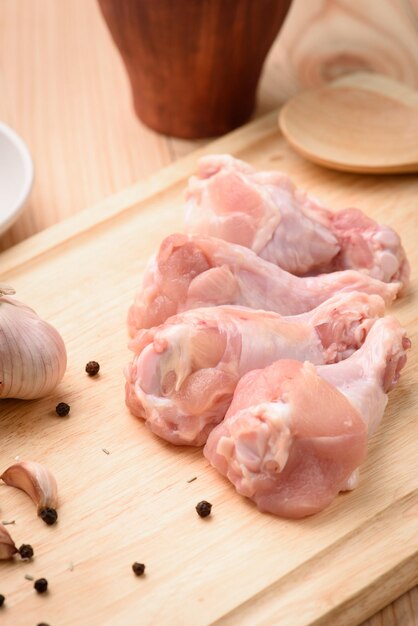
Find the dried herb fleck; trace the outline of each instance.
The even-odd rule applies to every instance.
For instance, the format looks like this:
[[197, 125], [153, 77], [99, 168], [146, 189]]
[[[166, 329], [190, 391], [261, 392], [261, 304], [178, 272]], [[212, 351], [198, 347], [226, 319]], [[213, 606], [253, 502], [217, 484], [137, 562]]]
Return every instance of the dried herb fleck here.
[[39, 578], [41, 579], [37, 579], [34, 583], [34, 587], [37, 592], [41, 594], [46, 592], [48, 588], [48, 581], [44, 578]]
[[58, 514], [56, 510], [54, 508], [50, 507], [46, 507], [42, 509], [41, 509], [39, 513], [39, 515], [44, 522], [48, 525], [52, 525], [55, 524], [58, 518]]
[[211, 514], [212, 504], [206, 501], [200, 501], [196, 506], [196, 510], [199, 516], [203, 518], [207, 517]]
[[145, 570], [145, 565], [141, 563], [136, 562], [132, 564], [132, 569], [136, 576], [141, 576], [144, 574]]
[[64, 402], [60, 402], [56, 407], [56, 412], [58, 416], [63, 417], [68, 415], [70, 411], [70, 405]]
[[28, 544], [22, 544], [18, 550], [19, 553], [22, 559], [26, 559], [24, 560], [30, 559], [34, 556], [34, 552], [32, 546]]
[[195, 481], [196, 479], [197, 481], [197, 477], [196, 476], [192, 478], [188, 480], [187, 479], [187, 483], [191, 483]]
[[92, 377], [97, 375], [99, 373], [100, 367], [99, 363], [95, 361], [91, 361], [86, 364], [85, 370], [88, 375]]

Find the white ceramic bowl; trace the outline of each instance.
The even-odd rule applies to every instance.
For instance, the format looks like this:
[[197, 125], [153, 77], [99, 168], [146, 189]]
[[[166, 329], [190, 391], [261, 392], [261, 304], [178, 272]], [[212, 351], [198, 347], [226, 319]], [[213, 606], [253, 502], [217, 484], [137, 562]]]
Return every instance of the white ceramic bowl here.
[[32, 186], [34, 171], [32, 159], [28, 149], [23, 140], [8, 126], [0, 122], [0, 234], [8, 229], [17, 218], [22, 210], [29, 195]]

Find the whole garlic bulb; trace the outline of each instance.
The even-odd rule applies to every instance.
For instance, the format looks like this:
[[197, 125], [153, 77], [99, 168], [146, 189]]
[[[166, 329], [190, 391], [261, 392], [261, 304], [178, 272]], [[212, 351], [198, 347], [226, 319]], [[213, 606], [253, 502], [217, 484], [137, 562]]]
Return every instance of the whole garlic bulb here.
[[58, 332], [48, 323], [44, 321], [29, 307], [8, 296], [15, 292], [12, 288], [0, 284], [0, 398], [36, 399], [49, 394], [61, 380], [66, 369], [67, 357], [64, 343]]

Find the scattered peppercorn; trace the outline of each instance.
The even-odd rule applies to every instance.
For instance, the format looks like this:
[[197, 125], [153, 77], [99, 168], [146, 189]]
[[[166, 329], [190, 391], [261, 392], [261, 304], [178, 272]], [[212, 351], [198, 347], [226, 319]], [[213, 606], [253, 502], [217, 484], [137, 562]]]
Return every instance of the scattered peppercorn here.
[[54, 508], [48, 507], [44, 507], [46, 508], [41, 509], [39, 513], [39, 515], [41, 518], [47, 525], [51, 525], [55, 524], [58, 518], [58, 514], [56, 510]]
[[44, 578], [39, 578], [41, 579], [37, 579], [34, 583], [34, 587], [37, 592], [41, 594], [46, 592], [48, 588], [48, 581]]
[[196, 510], [199, 516], [203, 518], [208, 516], [211, 514], [212, 504], [206, 501], [200, 501], [196, 506]]
[[22, 544], [18, 550], [19, 553], [22, 559], [30, 559], [33, 557], [34, 553], [32, 546], [28, 544]]
[[0, 595], [0, 607], [2, 607], [5, 601], [5, 596], [1, 594]]
[[92, 377], [97, 375], [100, 369], [100, 366], [98, 362], [94, 361], [91, 361], [86, 364], [85, 371], [86, 371], [88, 375]]
[[50, 626], [46, 623], [40, 623], [36, 626]]
[[141, 563], [136, 562], [132, 565], [132, 569], [136, 576], [140, 576], [144, 574], [145, 570], [145, 565]]
[[68, 415], [70, 411], [70, 405], [66, 404], [68, 403], [60, 402], [56, 407], [56, 409], [55, 409], [58, 416], [63, 417]]

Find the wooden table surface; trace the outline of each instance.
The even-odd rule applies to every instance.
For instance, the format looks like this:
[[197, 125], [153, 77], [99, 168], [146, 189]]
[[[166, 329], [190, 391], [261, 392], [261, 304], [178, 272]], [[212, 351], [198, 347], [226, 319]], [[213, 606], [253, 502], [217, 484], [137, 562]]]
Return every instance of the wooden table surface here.
[[[185, 141], [161, 136], [143, 126], [135, 117], [131, 107], [129, 87], [123, 68], [94, 0], [0, 0], [0, 119], [14, 127], [25, 138], [34, 159], [36, 180], [28, 205], [20, 218], [11, 229], [0, 238], [0, 251], [65, 218], [157, 170], [202, 145], [205, 141]], [[286, 76], [287, 84], [283, 82], [283, 40], [273, 46], [261, 82], [257, 116], [273, 109], [295, 88], [295, 81]], [[414, 588], [372, 618], [362, 626], [418, 626], [418, 589]], [[296, 29], [295, 22], [302, 10], [302, 0], [296, 0], [286, 26], [286, 42]], [[405, 79], [413, 85], [418, 79], [417, 65], [409, 64]], [[403, 16], [406, 4], [401, 0], [390, 0], [390, 10], [396, 5]], [[411, 29], [408, 23], [403, 22], [404, 40]]]

